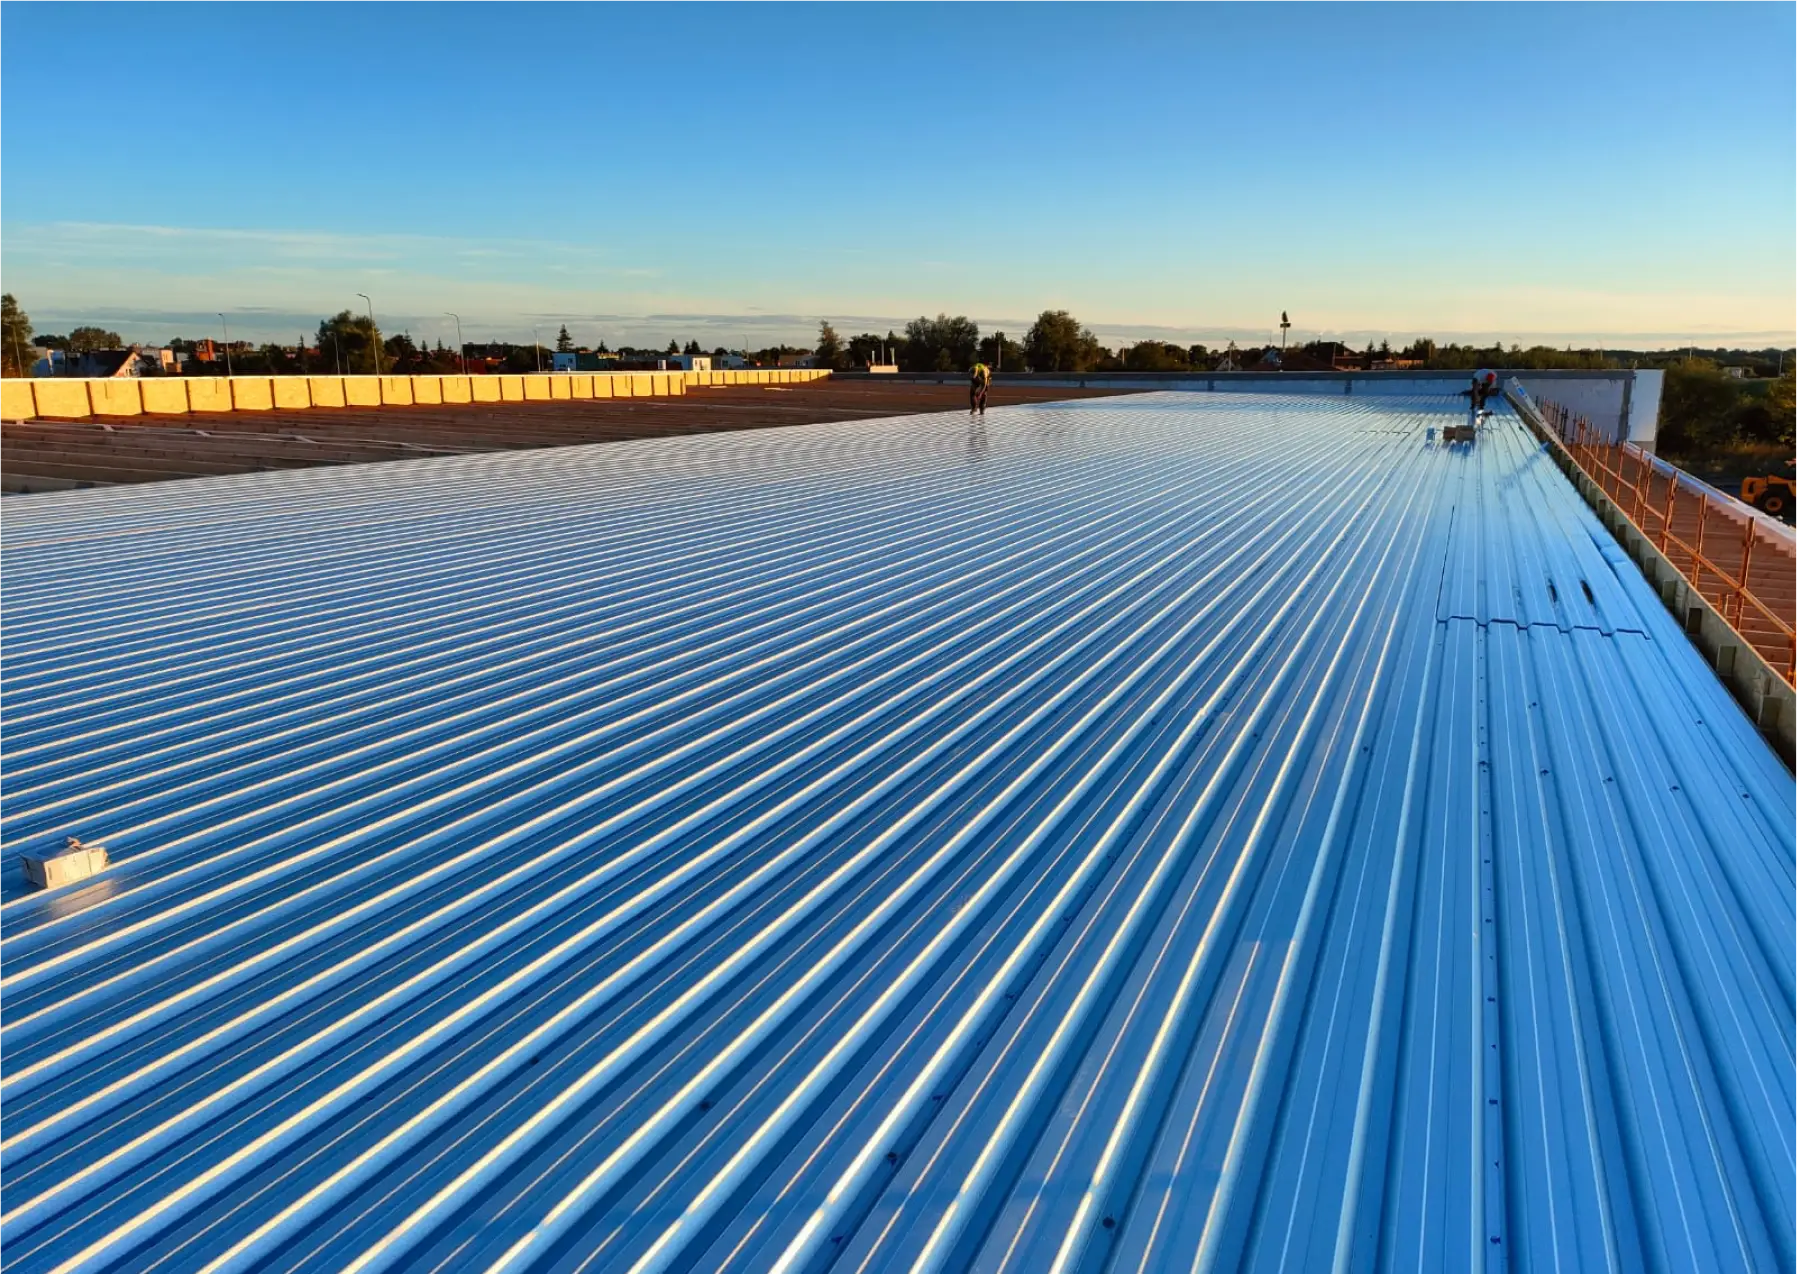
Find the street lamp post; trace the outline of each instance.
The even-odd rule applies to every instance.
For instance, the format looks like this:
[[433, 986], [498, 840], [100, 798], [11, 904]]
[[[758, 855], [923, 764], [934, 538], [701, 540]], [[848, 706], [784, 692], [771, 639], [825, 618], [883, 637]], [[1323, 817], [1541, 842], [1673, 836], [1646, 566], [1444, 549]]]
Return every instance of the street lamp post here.
[[536, 369], [539, 374], [542, 372], [541, 361], [541, 352], [540, 330], [533, 325], [533, 340], [535, 352], [536, 365]]
[[224, 349], [227, 365], [227, 377], [233, 375], [228, 324], [223, 314], [219, 312], [224, 335]]
[[457, 347], [463, 376], [467, 375], [465, 347], [462, 337], [459, 316], [452, 312], [444, 312], [455, 320], [458, 343]]
[[1287, 334], [1291, 325], [1289, 320], [1289, 316], [1287, 312], [1282, 311], [1280, 327], [1281, 331], [1281, 349], [1282, 353], [1285, 351], [1287, 343]]
[[381, 343], [379, 337], [378, 328], [372, 309], [372, 302], [368, 295], [358, 292], [357, 295], [366, 302], [371, 325], [371, 340], [375, 374], [378, 376], [381, 372]]

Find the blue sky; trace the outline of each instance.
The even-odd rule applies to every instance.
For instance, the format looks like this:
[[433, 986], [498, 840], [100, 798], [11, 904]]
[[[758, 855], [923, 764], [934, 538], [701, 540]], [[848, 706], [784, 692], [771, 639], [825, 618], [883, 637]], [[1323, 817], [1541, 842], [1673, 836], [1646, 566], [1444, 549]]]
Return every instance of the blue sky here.
[[582, 340], [803, 338], [823, 316], [852, 331], [946, 310], [1016, 330], [1041, 308], [1067, 307], [1108, 337], [1257, 338], [1289, 309], [1298, 334], [1465, 336], [1655, 344], [1791, 341], [1797, 232], [1797, 9], [1790, 4], [1041, 6], [373, 5], [71, 6], [9, 3], [0, 12], [0, 273], [42, 330], [97, 320], [139, 339], [202, 332], [225, 310], [236, 334], [292, 338], [368, 291], [385, 328], [437, 338], [456, 309], [471, 340], [566, 322]]

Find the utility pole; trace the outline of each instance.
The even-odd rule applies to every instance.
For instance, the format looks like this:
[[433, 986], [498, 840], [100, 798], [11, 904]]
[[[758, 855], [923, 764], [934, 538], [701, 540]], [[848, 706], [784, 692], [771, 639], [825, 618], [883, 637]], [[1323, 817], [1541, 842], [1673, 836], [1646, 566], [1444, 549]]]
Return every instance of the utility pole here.
[[465, 347], [462, 338], [459, 316], [451, 312], [444, 312], [455, 320], [458, 344], [457, 345], [462, 373], [465, 377], [467, 373]]
[[228, 325], [223, 314], [219, 311], [219, 315], [224, 333], [224, 349], [227, 365], [227, 377], [233, 376]]
[[536, 370], [540, 374], [542, 370], [541, 363], [541, 348], [540, 333], [539, 329], [533, 326], [533, 341], [535, 350]]
[[367, 302], [367, 311], [370, 319], [372, 352], [374, 363], [374, 374], [378, 376], [381, 372], [381, 342], [379, 336], [378, 328], [372, 308], [372, 301], [367, 294], [357, 293], [359, 297]]

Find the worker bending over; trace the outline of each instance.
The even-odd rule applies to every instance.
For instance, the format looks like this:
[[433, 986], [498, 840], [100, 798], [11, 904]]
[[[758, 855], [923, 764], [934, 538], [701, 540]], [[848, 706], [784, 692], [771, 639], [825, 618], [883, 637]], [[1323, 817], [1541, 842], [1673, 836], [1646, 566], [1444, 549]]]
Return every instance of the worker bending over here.
[[1485, 410], [1487, 401], [1497, 396], [1499, 391], [1497, 374], [1489, 370], [1480, 370], [1474, 375], [1471, 387], [1462, 393], [1470, 398], [1472, 411], [1476, 414]]
[[970, 414], [978, 413], [983, 416], [986, 407], [991, 378], [990, 368], [982, 362], [976, 362], [971, 369], [970, 384]]

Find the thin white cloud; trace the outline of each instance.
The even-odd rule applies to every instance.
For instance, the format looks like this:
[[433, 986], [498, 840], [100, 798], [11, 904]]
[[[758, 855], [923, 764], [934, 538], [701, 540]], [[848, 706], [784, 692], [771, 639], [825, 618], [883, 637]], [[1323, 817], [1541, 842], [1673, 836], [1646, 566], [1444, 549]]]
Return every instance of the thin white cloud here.
[[1072, 280], [1045, 261], [1041, 279], [974, 270], [939, 278], [941, 262], [890, 257], [844, 269], [842, 252], [795, 260], [669, 247], [407, 234], [60, 222], [5, 225], [0, 254], [7, 282], [42, 329], [102, 320], [137, 340], [202, 331], [216, 310], [238, 316], [248, 335], [283, 339], [371, 293], [384, 326], [434, 333], [455, 309], [469, 338], [529, 339], [532, 322], [568, 320], [578, 339], [687, 339], [733, 344], [745, 339], [807, 343], [824, 317], [846, 332], [901, 330], [909, 315], [941, 312], [974, 314], [982, 329], [1020, 336], [1042, 308], [1069, 308], [1110, 344], [1149, 338], [1216, 345], [1276, 338], [1269, 316], [1287, 307], [1305, 338], [1406, 341], [1414, 337], [1640, 348], [1696, 342], [1760, 346], [1791, 343], [1789, 279], [1768, 278], [1763, 294], [1717, 293], [1662, 287], [1571, 287], [1532, 280], [1523, 272], [1472, 280], [1422, 271], [1373, 286], [1349, 269], [1301, 286], [1238, 262], [1218, 262], [1211, 273], [1183, 277], [1172, 266], [1152, 278], [1113, 278], [1089, 265]]

